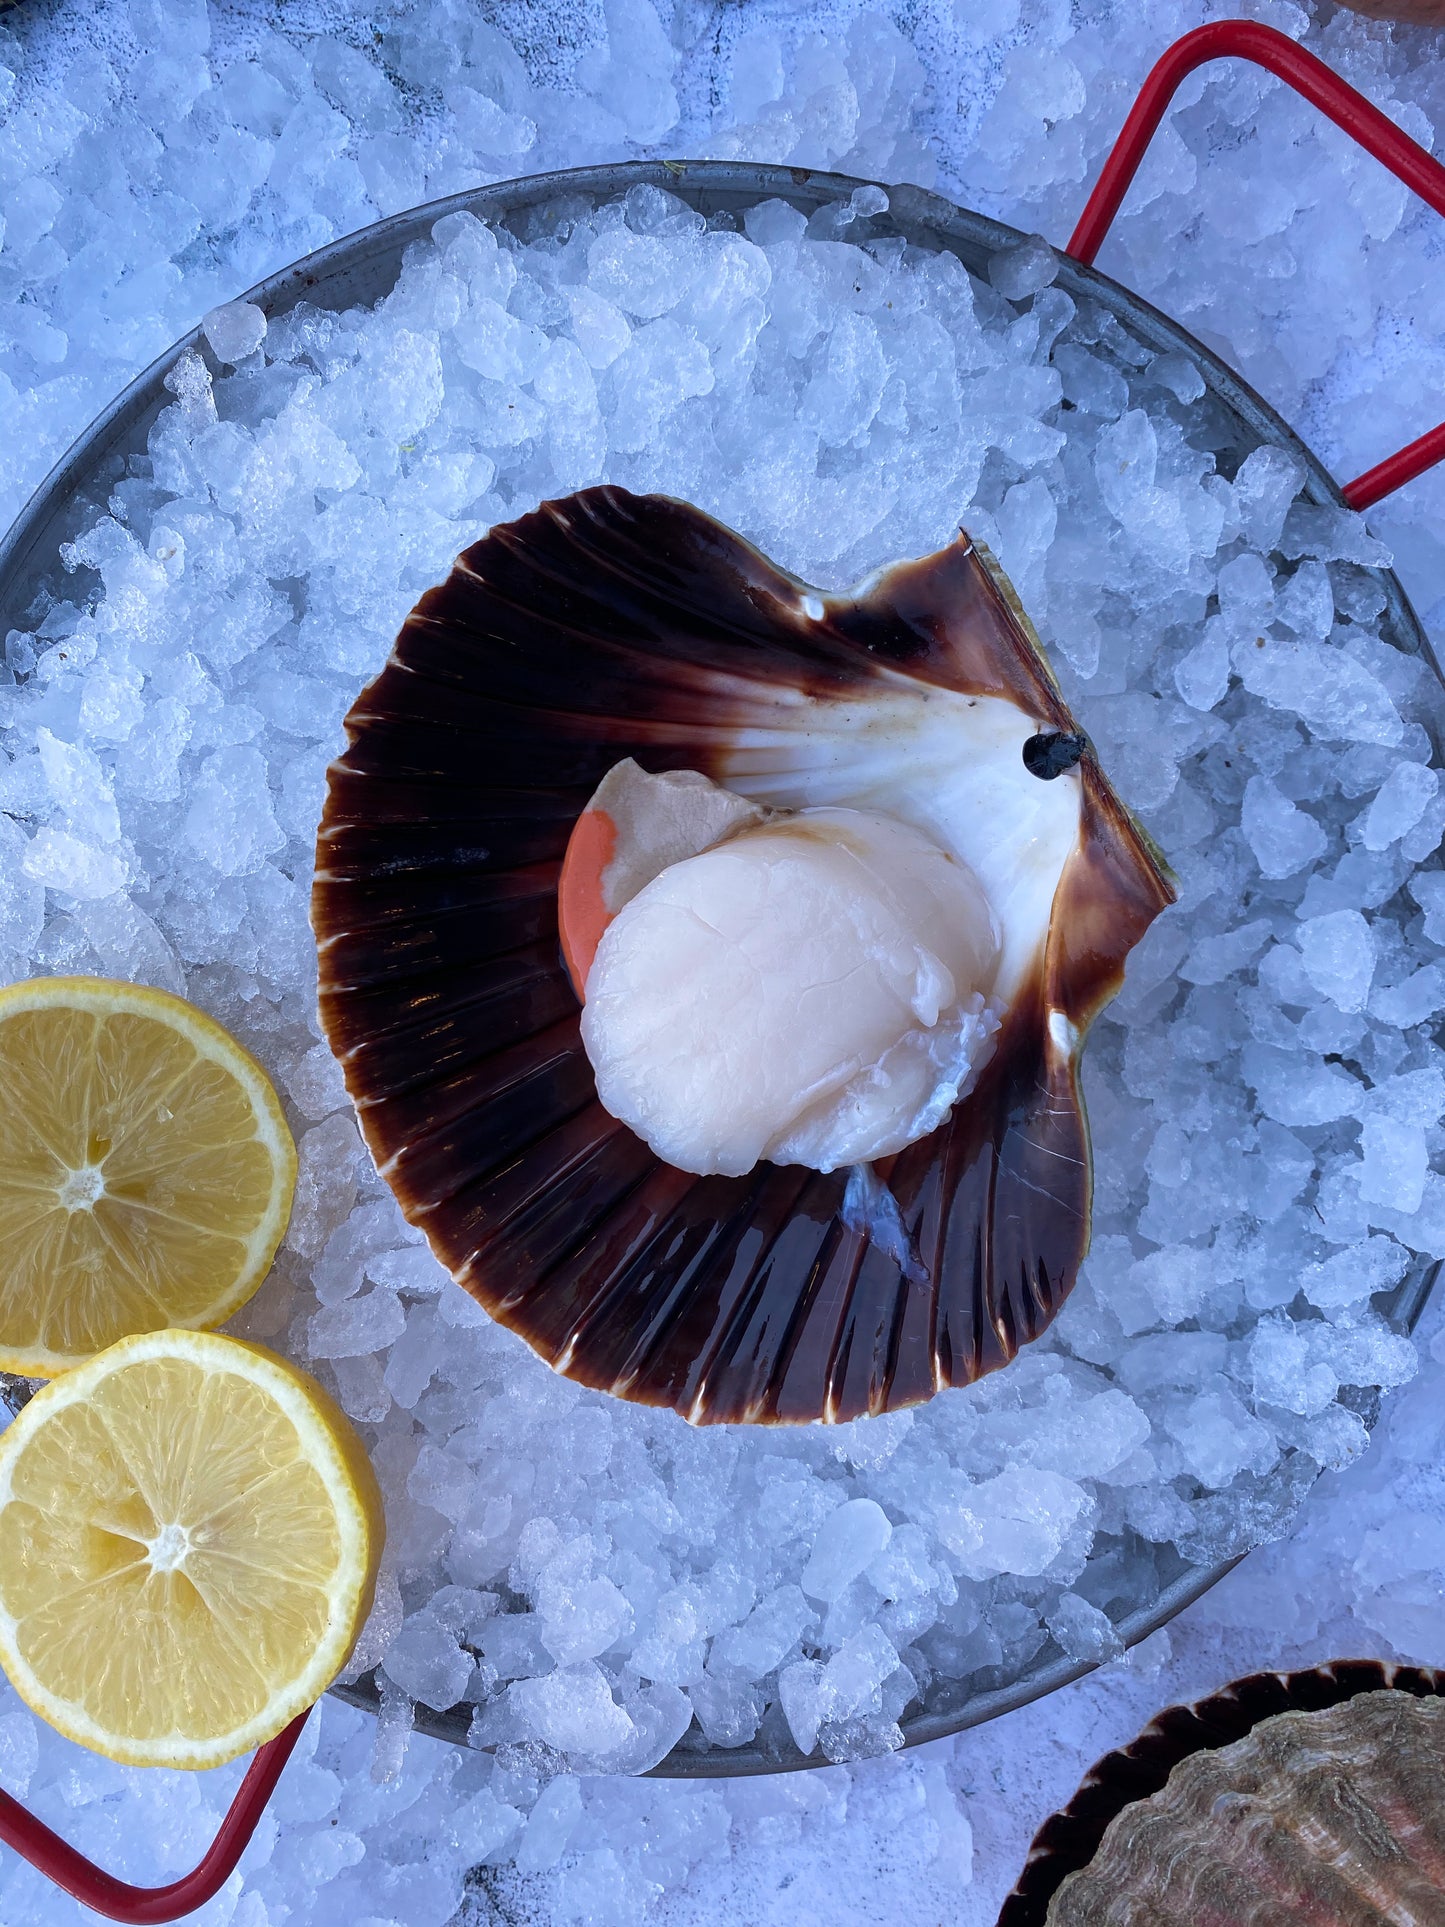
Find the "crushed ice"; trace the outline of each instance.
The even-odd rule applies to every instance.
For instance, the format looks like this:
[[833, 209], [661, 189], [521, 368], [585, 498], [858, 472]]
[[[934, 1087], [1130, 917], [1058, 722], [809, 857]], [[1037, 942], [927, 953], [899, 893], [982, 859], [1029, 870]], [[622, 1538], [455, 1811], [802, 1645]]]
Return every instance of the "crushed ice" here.
[[[1198, 15], [1156, 4], [1148, 22], [1002, 6], [992, 29], [925, 8], [913, 45], [883, 16], [729, 29], [716, 57], [644, 0], [614, 0], [570, 84], [540, 50], [442, 2], [359, 33], [210, 45], [204, 8], [139, 1], [86, 45], [23, 24], [0, 37], [0, 181], [6, 267], [34, 297], [5, 307], [0, 485], [9, 508], [120, 383], [202, 314], [208, 354], [180, 364], [149, 452], [67, 549], [73, 591], [7, 637], [0, 692], [0, 958], [6, 975], [87, 968], [183, 988], [235, 1028], [277, 1074], [303, 1153], [297, 1212], [282, 1262], [239, 1328], [318, 1364], [371, 1441], [390, 1496], [391, 1560], [358, 1662], [383, 1664], [380, 1724], [329, 1704], [280, 1795], [281, 1833], [251, 1851], [244, 1927], [325, 1887], [327, 1915], [444, 1923], [470, 1865], [547, 1878], [557, 1919], [627, 1920], [723, 1861], [750, 1791], [611, 1787], [576, 1770], [650, 1765], [691, 1728], [713, 1745], [813, 1743], [840, 1760], [890, 1749], [936, 1680], [986, 1689], [1049, 1653], [1108, 1659], [1120, 1603], [1188, 1560], [1216, 1560], [1283, 1533], [1315, 1472], [1360, 1456], [1371, 1390], [1408, 1379], [1415, 1356], [1369, 1305], [1445, 1242], [1441, 1063], [1431, 1026], [1445, 1006], [1444, 810], [1425, 727], [1439, 699], [1425, 668], [1382, 642], [1375, 566], [1393, 550], [1428, 620], [1445, 590], [1428, 482], [1363, 523], [1303, 502], [1290, 456], [1217, 447], [1188, 358], [1150, 355], [1098, 309], [1074, 309], [1037, 242], [994, 259], [987, 281], [867, 237], [884, 199], [871, 188], [807, 223], [777, 203], [730, 229], [649, 190], [519, 248], [451, 216], [375, 314], [262, 316], [235, 291], [340, 231], [474, 181], [663, 145], [945, 182], [964, 201], [1061, 237], [1148, 57]], [[559, 1381], [446, 1283], [373, 1177], [314, 1023], [305, 893], [323, 772], [348, 704], [415, 595], [467, 540], [547, 494], [606, 478], [687, 495], [825, 584], [941, 542], [961, 517], [1009, 567], [1111, 772], [1180, 870], [1182, 903], [1143, 944], [1085, 1062], [1099, 1177], [1094, 1255], [1056, 1330], [1002, 1375], [913, 1413], [824, 1433], [698, 1433]], [[1103, 264], [1213, 340], [1228, 279], [1228, 354], [1284, 405], [1341, 473], [1421, 428], [1410, 406], [1445, 370], [1433, 315], [1408, 313], [1409, 382], [1380, 353], [1386, 319], [1438, 277], [1421, 217], [1290, 97], [1252, 73], [1223, 69], [1162, 136]], [[1233, 1624], [1286, 1615], [1291, 1640], [1327, 1630], [1304, 1577], [1312, 1559], [1378, 1639], [1423, 1650], [1438, 1623], [1445, 1503], [1429, 1441], [1439, 1356], [1368, 1463], [1311, 1506], [1295, 1573], [1272, 1551]], [[174, 1873], [210, 1838], [228, 1786], [106, 1767], [55, 1742], [0, 1699], [0, 1779], [123, 1873]], [[771, 1791], [784, 1834], [846, 1870], [847, 1803], [920, 1842], [933, 1879], [967, 1879], [966, 1749], [951, 1760]], [[1313, 41], [1423, 138], [1437, 107], [1408, 41], [1339, 15]], [[494, 1761], [409, 1742], [411, 1706], [463, 1699]], [[0, 1895], [40, 1893], [7, 1863]], [[891, 1872], [866, 1869], [878, 1918]]]

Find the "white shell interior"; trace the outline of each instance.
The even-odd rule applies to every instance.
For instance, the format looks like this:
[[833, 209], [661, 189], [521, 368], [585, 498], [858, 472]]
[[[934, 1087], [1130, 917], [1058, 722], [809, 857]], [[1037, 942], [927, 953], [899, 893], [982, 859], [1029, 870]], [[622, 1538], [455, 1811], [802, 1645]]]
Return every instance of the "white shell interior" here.
[[1082, 786], [1077, 768], [1048, 781], [1032, 775], [1022, 760], [1027, 739], [1052, 725], [1003, 697], [934, 689], [902, 676], [880, 682], [879, 695], [848, 702], [821, 700], [780, 689], [778, 725], [741, 731], [724, 755], [721, 777], [729, 789], [777, 809], [840, 805], [881, 812], [920, 830], [970, 869], [981, 881], [1000, 934], [1002, 953], [992, 992], [1005, 1005], [1012, 1000], [1047, 938], [1057, 883], [1080, 838]]

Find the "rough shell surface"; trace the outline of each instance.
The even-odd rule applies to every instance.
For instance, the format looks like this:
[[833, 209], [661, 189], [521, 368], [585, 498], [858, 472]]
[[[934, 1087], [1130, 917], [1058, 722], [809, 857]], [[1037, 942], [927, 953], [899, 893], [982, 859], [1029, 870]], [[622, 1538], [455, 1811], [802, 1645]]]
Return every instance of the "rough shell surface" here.
[[1344, 4], [1354, 11], [1375, 20], [1392, 21], [1420, 27], [1438, 29], [1445, 24], [1445, 0], [1344, 0]]
[[779, 690], [843, 701], [900, 674], [917, 686], [1005, 696], [1058, 732], [1076, 728], [1016, 607], [969, 541], [886, 571], [855, 596], [820, 596], [696, 508], [602, 487], [548, 505], [476, 543], [409, 616], [387, 665], [348, 715], [349, 749], [330, 771], [313, 898], [323, 1021], [380, 1170], [453, 1277], [556, 1367], [587, 1384], [705, 1421], [838, 1421], [915, 1402], [1002, 1365], [1055, 1316], [1087, 1246], [1090, 1154], [1076, 1079], [1079, 1041], [1171, 887], [1090, 753], [1082, 759], [1083, 825], [1034, 981], [1013, 1001], [992, 1067], [970, 1099], [884, 1171], [918, 1260], [905, 1268], [840, 1217], [846, 1176], [764, 1164], [744, 1178], [696, 1178], [666, 1166], [598, 1104], [557, 932], [557, 875], [573, 824], [605, 772], [629, 755], [651, 770], [695, 769], [716, 776], [738, 731], [776, 728]]
[[1177, 1706], [1159, 1715], [1129, 1746], [1105, 1757], [1087, 1775], [1073, 1801], [1039, 1830], [1019, 1882], [1000, 1912], [998, 1927], [1173, 1927], [1327, 1927], [1441, 1927], [1445, 1913], [1445, 1673], [1371, 1661], [1339, 1661], [1300, 1673], [1251, 1675], [1193, 1706]]

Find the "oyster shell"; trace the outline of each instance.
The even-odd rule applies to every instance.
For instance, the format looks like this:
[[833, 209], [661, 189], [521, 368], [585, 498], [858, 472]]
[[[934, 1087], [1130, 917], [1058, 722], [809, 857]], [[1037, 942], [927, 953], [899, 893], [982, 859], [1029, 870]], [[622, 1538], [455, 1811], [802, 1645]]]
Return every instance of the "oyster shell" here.
[[998, 1916], [1002, 1927], [1314, 1927], [1445, 1927], [1445, 1674], [1372, 1662], [1339, 1662], [1303, 1673], [1252, 1675], [1200, 1704], [1162, 1713], [1130, 1746], [1106, 1757], [1089, 1773], [1070, 1806], [1040, 1828], [1021, 1879]]
[[[1054, 1317], [1087, 1247], [1090, 1164], [1076, 1065], [1088, 1023], [1120, 983], [1126, 953], [1173, 895], [1166, 873], [1086, 748], [1011, 593], [967, 536], [933, 556], [889, 568], [851, 595], [821, 595], [688, 504], [602, 487], [550, 504], [476, 543], [410, 615], [387, 665], [347, 716], [350, 747], [330, 771], [313, 898], [323, 1021], [380, 1170], [452, 1275], [554, 1366], [585, 1383], [705, 1421], [838, 1421], [915, 1402], [1002, 1365]], [[847, 1176], [762, 1164], [742, 1178], [694, 1177], [664, 1164], [601, 1108], [579, 1036], [579, 1006], [558, 948], [557, 875], [575, 823], [606, 772], [630, 756], [653, 772], [693, 770], [771, 807], [847, 803], [862, 794], [899, 813], [899, 741], [935, 697], [1005, 721], [996, 756], [978, 760], [979, 809], [998, 768], [1070, 786], [1078, 801], [1054, 871], [1039, 881], [1026, 828], [994, 855], [1044, 901], [1046, 916], [1006, 954], [1009, 1001], [993, 1057], [972, 1094], [935, 1131], [880, 1165], [892, 1231], [879, 1237], [845, 1200]]]
[[1131, 1806], [1112, 1823], [1091, 1863], [1065, 1880], [1048, 1909], [1049, 1927], [1177, 1921], [1199, 1927], [1214, 1921], [1244, 1927], [1254, 1920], [1326, 1920], [1334, 1927], [1445, 1927], [1445, 1702], [1383, 1690], [1324, 1711], [1276, 1714], [1230, 1748], [1193, 1754], [1173, 1770], [1164, 1791]]

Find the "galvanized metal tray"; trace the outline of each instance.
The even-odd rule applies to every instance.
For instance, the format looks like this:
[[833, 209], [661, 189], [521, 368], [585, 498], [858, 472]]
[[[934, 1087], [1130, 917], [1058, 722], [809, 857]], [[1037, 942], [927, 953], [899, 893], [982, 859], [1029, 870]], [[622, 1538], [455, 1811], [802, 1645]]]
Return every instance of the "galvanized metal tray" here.
[[[630, 162], [533, 177], [463, 193], [399, 215], [345, 238], [262, 282], [246, 296], [272, 320], [304, 301], [332, 311], [375, 302], [394, 286], [405, 251], [447, 213], [462, 212], [532, 238], [582, 203], [606, 200], [642, 183], [664, 188], [704, 215], [743, 215], [761, 202], [781, 199], [809, 216], [870, 183], [804, 169], [735, 162]], [[83, 572], [62, 574], [59, 552], [103, 506], [171, 397], [163, 381], [181, 354], [193, 349], [215, 364], [199, 328], [181, 339], [114, 400], [70, 449], [0, 543], [0, 633], [34, 619], [50, 592], [73, 600], [91, 588]], [[1157, 351], [1185, 354], [1206, 383], [1197, 408], [1215, 410], [1235, 465], [1263, 444], [1286, 448], [1303, 466], [1308, 501], [1343, 508], [1343, 494], [1316, 456], [1245, 381], [1177, 324], [1096, 270], [1061, 254], [1055, 286], [1112, 312], [1136, 338]], [[992, 255], [1026, 241], [1022, 233], [915, 187], [889, 188], [887, 210], [855, 221], [849, 239], [902, 238], [912, 246], [951, 253], [975, 274], [985, 275]], [[1052, 1647], [1023, 1673], [971, 1689], [963, 1682], [935, 1681], [924, 1703], [901, 1720], [907, 1745], [939, 1738], [1007, 1713], [1093, 1670]], [[1156, 1569], [1156, 1583], [1115, 1626], [1126, 1647], [1146, 1638], [1216, 1583], [1237, 1561], [1192, 1565], [1176, 1554], [1173, 1565]], [[822, 1764], [789, 1746], [710, 1749], [694, 1731], [652, 1772], [667, 1777], [763, 1774]], [[1397, 648], [1423, 656], [1441, 674], [1407, 596], [1392, 570], [1367, 570], [1386, 598], [1381, 634]], [[1380, 1305], [1397, 1331], [1413, 1327], [1433, 1288], [1441, 1267], [1421, 1262]], [[472, 1709], [462, 1706], [440, 1714], [418, 1708], [418, 1729], [464, 1745]], [[352, 1704], [376, 1711], [380, 1699], [373, 1675], [331, 1690]], [[0, 1376], [0, 1399], [22, 1401], [26, 1388]]]

